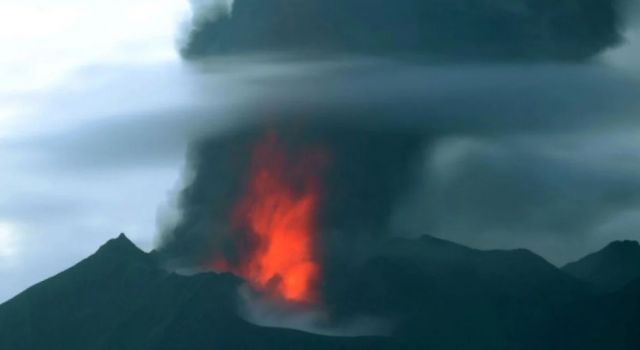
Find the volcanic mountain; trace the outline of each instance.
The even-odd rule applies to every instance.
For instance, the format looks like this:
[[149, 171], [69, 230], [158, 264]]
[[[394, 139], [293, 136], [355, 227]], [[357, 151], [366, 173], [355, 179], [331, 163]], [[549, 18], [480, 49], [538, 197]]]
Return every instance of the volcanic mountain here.
[[417, 239], [406, 239], [396, 238], [381, 244], [371, 258], [364, 263], [347, 278], [343, 294], [337, 297], [349, 311], [388, 316], [398, 321], [396, 336], [409, 339], [420, 348], [449, 349], [513, 349], [550, 348], [553, 344], [539, 334], [547, 331], [554, 322], [555, 315], [563, 313], [566, 305], [585, 302], [593, 295], [589, 286], [564, 273], [540, 257], [527, 250], [499, 250], [481, 251], [429, 236], [423, 236]]
[[186, 277], [166, 272], [160, 268], [153, 253], [147, 254], [140, 250], [123, 235], [105, 244], [93, 255], [69, 269], [31, 288], [0, 306], [0, 349], [23, 350], [47, 349], [52, 350], [133, 349], [137, 350], [186, 349], [365, 349], [390, 348], [394, 346], [383, 339], [371, 338], [332, 338], [288, 330], [263, 328], [248, 323], [236, 315], [236, 290], [241, 281], [231, 275], [207, 273]]
[[620, 289], [633, 280], [640, 278], [640, 244], [636, 241], [617, 241], [610, 244], [601, 250], [563, 267], [564, 271], [580, 279], [590, 283], [602, 289], [612, 291]]
[[580, 281], [527, 250], [476, 250], [429, 236], [413, 239], [396, 238], [373, 244], [366, 258], [344, 267], [344, 275], [325, 298], [325, 309], [332, 314], [337, 324], [357, 314], [387, 319], [393, 326], [391, 333], [383, 337], [329, 337], [292, 330], [262, 327], [249, 323], [237, 314], [238, 287], [245, 282], [230, 274], [203, 273], [185, 276], [166, 271], [156, 252], [144, 253], [122, 235], [105, 244], [93, 255], [67, 270], [34, 286], [0, 306], [0, 349], [24, 350], [47, 349], [300, 349], [566, 349], [637, 349], [640, 337], [633, 327], [640, 325], [640, 279], [613, 293], [598, 293], [590, 284]]

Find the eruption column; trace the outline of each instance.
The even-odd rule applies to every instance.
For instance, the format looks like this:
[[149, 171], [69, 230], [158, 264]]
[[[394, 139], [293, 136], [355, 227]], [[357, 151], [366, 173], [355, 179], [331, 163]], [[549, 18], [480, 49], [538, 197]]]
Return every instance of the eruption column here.
[[325, 162], [323, 154], [316, 152], [307, 152], [293, 156], [287, 152], [274, 133], [270, 132], [257, 144], [252, 155], [249, 179], [244, 194], [236, 203], [231, 217], [232, 241], [235, 259], [222, 258], [215, 261], [214, 270], [231, 272], [245, 279], [256, 289], [291, 301], [307, 303], [316, 303], [318, 298], [317, 290], [320, 274], [320, 265], [317, 252], [317, 221], [320, 192], [319, 175]]

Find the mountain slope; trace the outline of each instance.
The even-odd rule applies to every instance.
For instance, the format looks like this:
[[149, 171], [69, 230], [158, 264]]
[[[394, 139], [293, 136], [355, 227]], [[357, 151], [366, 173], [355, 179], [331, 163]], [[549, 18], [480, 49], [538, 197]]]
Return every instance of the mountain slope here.
[[588, 300], [592, 295], [587, 285], [561, 271], [540, 257], [526, 250], [500, 251], [483, 251], [473, 249], [428, 236], [417, 239], [395, 239], [379, 245], [375, 254], [344, 278], [342, 291], [333, 295], [336, 308], [346, 314], [361, 313], [389, 317], [396, 320], [398, 324], [395, 335], [404, 339], [410, 339], [422, 348], [449, 349], [530, 349], [551, 347], [551, 340], [539, 335], [551, 332], [549, 326], [566, 305]]
[[191, 350], [219, 348], [224, 349], [275, 349], [292, 348], [321, 349], [373, 349], [392, 346], [385, 339], [371, 338], [335, 338], [313, 335], [295, 331], [264, 328], [247, 323], [236, 315], [236, 289], [240, 281], [229, 275], [204, 274], [188, 277], [167, 273], [158, 268], [153, 255], [142, 252], [122, 235], [102, 246], [95, 254], [69, 269], [31, 288], [0, 306], [0, 349], [23, 350], [48, 349], [52, 350], [133, 349], [138, 350], [187, 349]]
[[552, 329], [548, 336], [555, 340], [555, 345], [552, 349], [564, 349], [597, 350], [601, 349], [616, 350], [631, 350], [640, 348], [640, 336], [638, 330], [640, 326], [640, 278], [630, 283], [620, 290], [595, 296], [586, 302], [568, 305], [566, 311]]
[[612, 291], [620, 289], [633, 280], [640, 278], [640, 244], [635, 241], [618, 241], [610, 244], [601, 250], [563, 267], [564, 271], [580, 279], [590, 283], [606, 291]]
[[161, 270], [156, 255], [142, 252], [123, 235], [103, 245], [95, 254], [69, 269], [36, 285], [0, 306], [0, 349], [23, 350], [95, 350], [304, 349], [476, 349], [481, 350], [594, 349], [636, 350], [640, 344], [640, 278], [617, 292], [597, 294], [591, 290], [591, 286], [556, 268], [538, 256], [526, 250], [480, 251], [428, 236], [417, 239], [393, 239], [371, 244], [368, 257], [339, 266], [342, 277], [332, 276], [331, 287], [326, 290], [326, 306], [333, 313], [335, 322], [348, 321], [351, 317], [370, 316], [390, 320], [395, 327], [390, 337], [336, 338], [283, 329], [265, 328], [248, 323], [236, 315], [237, 289], [242, 281], [228, 274], [203, 273], [192, 276], [181, 276]]

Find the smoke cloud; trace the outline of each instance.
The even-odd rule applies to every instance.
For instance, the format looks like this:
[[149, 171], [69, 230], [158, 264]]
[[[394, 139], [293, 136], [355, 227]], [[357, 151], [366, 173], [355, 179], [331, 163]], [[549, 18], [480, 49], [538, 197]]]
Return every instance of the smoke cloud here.
[[231, 13], [233, 2], [225, 0], [190, 0], [192, 12], [192, 23], [195, 28], [199, 28], [210, 22], [215, 22], [221, 19], [221, 18], [229, 16]]
[[[190, 157], [193, 168], [192, 180], [182, 194], [180, 200], [182, 220], [174, 230], [166, 249], [172, 254], [193, 259], [189, 263], [204, 264], [214, 251], [220, 251], [228, 240], [223, 237], [231, 232], [228, 226], [234, 204], [242, 195], [250, 173], [249, 168], [252, 151], [257, 141], [269, 130], [274, 131], [290, 153], [302, 149], [322, 148], [329, 156], [329, 165], [322, 178], [322, 208], [319, 228], [326, 239], [333, 232], [350, 233], [339, 241], [344, 243], [345, 239], [354, 239], [360, 234], [371, 236], [383, 235], [388, 231], [387, 222], [393, 209], [393, 205], [411, 182], [412, 168], [421, 154], [425, 140], [423, 134], [400, 130], [393, 132], [375, 128], [371, 130], [362, 129], [347, 122], [336, 125], [313, 120], [312, 111], [308, 110], [295, 115], [306, 115], [307, 118], [280, 118], [246, 126], [196, 144], [192, 149]], [[336, 249], [322, 249], [327, 252]], [[234, 252], [226, 252], [227, 257]]]
[[[588, 64], [565, 63], [592, 59], [620, 42], [623, 27], [622, 0], [553, 2], [548, 0], [484, 1], [338, 1], [235, 0], [231, 14], [212, 2], [194, 2], [195, 22], [182, 53], [187, 59], [198, 58], [190, 68], [208, 77], [198, 91], [206, 98], [215, 78], [224, 76], [223, 70], [237, 72], [225, 90], [225, 107], [211, 110], [218, 122], [202, 129], [190, 148], [184, 186], [177, 198], [178, 221], [164, 228], [158, 251], [173, 268], [210, 269], [219, 256], [233, 263], [252, 242], [249, 236], [238, 241], [230, 219], [251, 178], [251, 160], [255, 146], [268, 131], [276, 134], [289, 157], [302, 158], [307, 150], [321, 149], [330, 159], [321, 176], [321, 201], [317, 226], [322, 302], [332, 321], [354, 322], [354, 313], [375, 312], [378, 306], [352, 300], [354, 281], [360, 273], [391, 275], [395, 265], [375, 256], [393, 237], [429, 234], [480, 248], [530, 248], [559, 265], [624, 234], [634, 226], [633, 213], [640, 212], [640, 167], [635, 166], [640, 143], [630, 141], [640, 128], [635, 116], [639, 108], [640, 79], [626, 70], [595, 61]], [[250, 296], [244, 316], [254, 322], [268, 324], [271, 317], [281, 323], [289, 316], [272, 314], [283, 309]], [[313, 324], [321, 316], [293, 312], [293, 324]], [[309, 55], [336, 52], [378, 55], [359, 58]], [[212, 55], [264, 52], [270, 55], [244, 55], [205, 60]], [[355, 287], [383, 293], [366, 283]], [[534, 64], [530, 61], [563, 62]]]
[[[572, 1], [526, 0], [509, 1], [481, 0], [476, 1], [410, 0], [391, 1], [383, 0], [312, 0], [302, 1], [276, 0], [236, 0], [233, 4], [233, 17], [209, 18], [192, 31], [183, 50], [184, 57], [199, 58], [214, 54], [281, 50], [334, 52], [427, 54], [437, 60], [578, 60], [589, 58], [619, 42], [622, 23], [620, 12], [624, 0], [586, 0]], [[194, 7], [198, 18], [207, 18], [211, 11], [208, 7]]]
[[246, 80], [245, 98], [218, 111], [227, 121], [210, 130], [190, 147], [185, 185], [178, 200], [180, 219], [176, 225], [166, 228], [159, 249], [173, 266], [184, 268], [206, 268], [217, 251], [232, 256], [229, 244], [231, 211], [247, 184], [252, 149], [268, 130], [276, 131], [288, 152], [321, 148], [329, 154], [330, 164], [322, 177], [323, 193], [320, 222], [324, 296], [327, 302], [339, 302], [350, 276], [379, 243], [392, 236], [430, 234], [478, 247], [497, 248], [528, 247], [556, 262], [567, 261], [612, 238], [602, 231], [612, 226], [621, 233], [618, 213], [633, 210], [640, 204], [639, 170], [620, 157], [634, 157], [638, 144], [616, 144], [618, 129], [640, 130], [634, 117], [640, 85], [624, 72], [598, 65], [528, 65], [432, 66], [388, 60], [373, 60], [297, 63], [296, 59], [269, 58], [268, 70]]

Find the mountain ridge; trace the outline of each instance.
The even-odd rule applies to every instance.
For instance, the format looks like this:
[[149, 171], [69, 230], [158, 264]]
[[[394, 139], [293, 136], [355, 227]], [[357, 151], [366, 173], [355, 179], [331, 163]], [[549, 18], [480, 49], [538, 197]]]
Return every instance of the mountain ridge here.
[[213, 344], [223, 348], [242, 349], [281, 349], [286, 347], [314, 349], [374, 349], [391, 346], [387, 340], [374, 337], [350, 338], [333, 338], [286, 329], [264, 328], [249, 323], [237, 315], [237, 289], [241, 281], [230, 274], [203, 273], [191, 276], [180, 276], [161, 269], [153, 254], [145, 253], [133, 244], [124, 234], [103, 245], [92, 255], [64, 271], [29, 288], [0, 306], [0, 348], [16, 350], [55, 349], [65, 350], [114, 349], [131, 350], [210, 349]]
[[286, 329], [260, 327], [244, 320], [238, 313], [238, 287], [244, 282], [231, 274], [202, 273], [190, 276], [181, 276], [163, 269], [157, 255], [143, 252], [122, 234], [102, 245], [94, 254], [68, 269], [32, 287], [0, 306], [0, 348], [15, 350], [56, 349], [73, 350], [129, 350], [209, 349], [213, 347], [236, 349], [276, 349], [289, 348], [322, 349], [432, 349], [451, 350], [464, 348], [485, 349], [600, 349], [605, 345], [612, 349], [631, 350], [640, 340], [631, 329], [640, 322], [640, 279], [615, 292], [595, 292], [587, 285], [528, 250], [478, 250], [430, 236], [413, 239], [396, 238], [382, 243], [365, 259], [344, 270], [345, 277], [327, 299], [325, 306], [339, 324], [355, 316], [367, 315], [391, 321], [396, 326], [388, 337], [365, 337], [343, 338], [323, 336]]
[[576, 261], [565, 265], [562, 270], [580, 279], [590, 283], [605, 291], [613, 291], [621, 289], [630, 282], [636, 279], [640, 278], [640, 243], [630, 240], [610, 242], [607, 246]]

